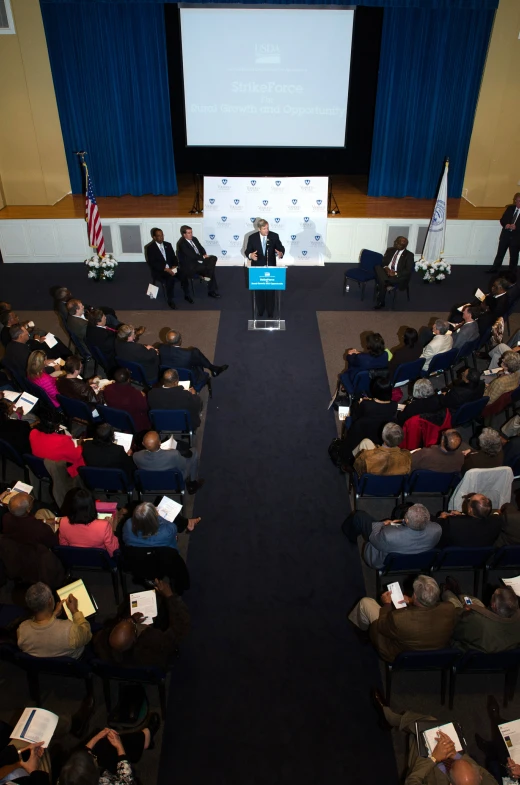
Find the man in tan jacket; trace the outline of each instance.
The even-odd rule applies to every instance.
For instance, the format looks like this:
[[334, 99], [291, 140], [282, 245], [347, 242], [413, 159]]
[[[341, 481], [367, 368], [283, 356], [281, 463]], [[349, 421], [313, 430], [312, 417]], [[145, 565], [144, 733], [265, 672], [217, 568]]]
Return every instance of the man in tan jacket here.
[[384, 427], [382, 433], [383, 445], [379, 447], [374, 445], [370, 440], [364, 440], [360, 443], [358, 452], [354, 464], [354, 469], [359, 476], [365, 473], [383, 475], [398, 475], [411, 473], [411, 452], [401, 449], [397, 446], [403, 441], [403, 431], [400, 426], [395, 423], [387, 423]]
[[55, 603], [51, 589], [45, 583], [39, 582], [30, 587], [26, 594], [26, 605], [33, 614], [32, 618], [24, 622], [18, 627], [17, 636], [17, 643], [21, 651], [36, 657], [57, 657], [68, 656], [78, 659], [83, 653], [85, 645], [90, 641], [92, 635], [89, 623], [78, 609], [78, 601], [72, 594], [67, 597], [66, 604], [72, 615], [72, 620], [57, 618], [62, 610], [62, 602]]
[[398, 654], [404, 651], [441, 649], [448, 646], [458, 617], [458, 611], [451, 602], [440, 602], [440, 590], [436, 581], [429, 576], [419, 575], [413, 583], [413, 594], [411, 598], [405, 597], [406, 607], [398, 609], [394, 608], [389, 590], [381, 595], [382, 607], [374, 599], [367, 597], [363, 598], [350, 613], [349, 620], [362, 630], [369, 630], [370, 639], [380, 655], [385, 661], [392, 662]]

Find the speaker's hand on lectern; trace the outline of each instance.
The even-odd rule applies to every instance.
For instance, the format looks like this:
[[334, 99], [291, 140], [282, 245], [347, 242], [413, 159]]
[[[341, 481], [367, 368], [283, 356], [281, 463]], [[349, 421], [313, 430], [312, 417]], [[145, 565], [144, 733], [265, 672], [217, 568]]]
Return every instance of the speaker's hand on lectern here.
[[251, 260], [256, 261], [258, 258], [258, 253], [259, 252], [255, 251], [251, 253], [249, 257]]

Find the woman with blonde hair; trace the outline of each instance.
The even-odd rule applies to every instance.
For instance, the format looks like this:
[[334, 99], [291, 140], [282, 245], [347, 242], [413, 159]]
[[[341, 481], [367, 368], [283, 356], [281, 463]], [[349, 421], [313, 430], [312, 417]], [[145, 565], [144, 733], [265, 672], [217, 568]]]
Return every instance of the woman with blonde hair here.
[[27, 378], [34, 384], [43, 389], [55, 407], [60, 408], [59, 402], [57, 400], [58, 389], [54, 378], [45, 372], [45, 368], [47, 364], [47, 358], [45, 352], [41, 350], [36, 350], [31, 353], [28, 359], [27, 366]]

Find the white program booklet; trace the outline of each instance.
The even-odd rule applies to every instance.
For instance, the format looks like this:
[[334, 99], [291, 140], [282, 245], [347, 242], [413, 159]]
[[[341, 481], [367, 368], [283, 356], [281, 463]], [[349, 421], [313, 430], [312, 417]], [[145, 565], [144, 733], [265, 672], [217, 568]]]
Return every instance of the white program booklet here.
[[54, 347], [58, 342], [54, 335], [52, 333], [48, 333], [45, 337], [44, 339], [44, 343], [46, 343], [49, 347], [50, 348]]
[[43, 747], [48, 747], [53, 735], [59, 719], [58, 715], [46, 710], [39, 708], [25, 708], [17, 723], [10, 738], [25, 741], [28, 743], [44, 742]]
[[153, 284], [149, 284], [146, 293], [151, 299], [156, 299], [158, 294], [159, 288]]
[[387, 590], [391, 591], [391, 598], [395, 608], [398, 609], [407, 607], [407, 604], [404, 598], [399, 582], [395, 582], [387, 585]]
[[177, 445], [176, 441], [172, 434], [172, 436], [168, 438], [165, 442], [161, 443], [160, 448], [160, 449], [165, 450], [172, 450], [176, 449]]
[[437, 743], [437, 736], [439, 731], [441, 731], [450, 737], [450, 739], [454, 742], [455, 748], [457, 752], [462, 752], [463, 749], [457, 732], [452, 722], [442, 725], [423, 731], [424, 739], [430, 755], [431, 755]]
[[139, 623], [150, 625], [153, 623], [153, 618], [157, 617], [157, 602], [155, 589], [130, 594], [130, 600], [131, 616], [135, 613], [141, 613], [145, 618]]
[[178, 503], [166, 496], [163, 496], [158, 506], [157, 507], [157, 511], [160, 516], [169, 522], [174, 522], [174, 521], [182, 509], [182, 505]]
[[14, 491], [21, 492], [29, 494], [33, 491], [33, 486], [20, 481], [17, 481], [15, 485], [13, 486], [12, 490]]
[[4, 390], [3, 393], [4, 393], [4, 397], [5, 399], [10, 401], [11, 402], [16, 402], [20, 396], [20, 393], [18, 392], [13, 391], [9, 390]]
[[188, 380], [184, 380], [186, 381], [179, 381], [178, 384], [180, 386], [184, 388], [182, 389], [189, 391], [190, 387], [190, 381]]
[[508, 751], [509, 757], [513, 759], [516, 762], [520, 761], [520, 720], [514, 720], [514, 721], [503, 723], [498, 726]]
[[465, 303], [456, 309], [462, 313], [465, 308], [471, 305], [471, 303]]
[[338, 407], [338, 411], [339, 421], [343, 421], [349, 416], [350, 408], [349, 406], [340, 406]]
[[128, 452], [131, 448], [133, 438], [132, 434], [128, 434], [120, 432], [114, 432], [114, 439], [115, 443], [121, 446]]
[[38, 401], [37, 397], [26, 392], [23, 392], [20, 396], [17, 402], [17, 405], [22, 407], [24, 415], [28, 414], [34, 407], [34, 406]]
[[520, 596], [520, 575], [512, 578], [502, 578], [503, 583], [507, 586], [511, 587], [517, 596]]
[[479, 287], [475, 292], [475, 296], [478, 300], [483, 301], [484, 301], [486, 296]]

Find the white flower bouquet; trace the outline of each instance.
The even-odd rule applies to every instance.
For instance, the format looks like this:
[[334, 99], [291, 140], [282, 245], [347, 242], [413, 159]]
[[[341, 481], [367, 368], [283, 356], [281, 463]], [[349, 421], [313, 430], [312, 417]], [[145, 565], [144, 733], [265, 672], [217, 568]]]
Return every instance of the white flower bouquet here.
[[107, 254], [103, 257], [96, 255], [96, 254], [84, 261], [88, 269], [88, 278], [96, 280], [112, 280], [118, 263], [115, 259], [112, 254]]
[[441, 259], [436, 262], [429, 262], [422, 259], [415, 263], [415, 270], [421, 274], [424, 281], [428, 283], [438, 283], [445, 279], [451, 272], [451, 265]]

